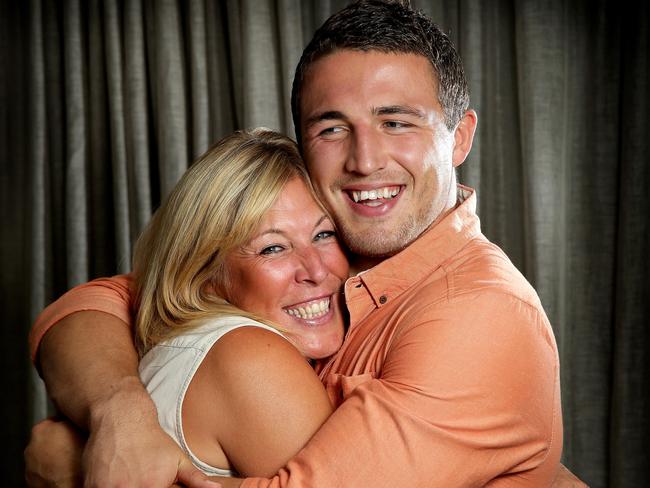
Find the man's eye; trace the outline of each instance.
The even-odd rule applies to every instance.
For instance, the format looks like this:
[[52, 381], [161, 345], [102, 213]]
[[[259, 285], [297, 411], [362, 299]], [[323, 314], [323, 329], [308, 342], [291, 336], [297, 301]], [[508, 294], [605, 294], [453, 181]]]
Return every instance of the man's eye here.
[[402, 128], [407, 127], [411, 124], [408, 124], [404, 122], [396, 121], [385, 121], [384, 125], [389, 128]]
[[332, 230], [333, 231], [322, 231], [317, 234], [314, 238], [314, 241], [318, 241], [334, 237], [336, 237], [336, 232]]
[[285, 247], [278, 245], [272, 245], [264, 248], [260, 251], [260, 255], [267, 255], [276, 254], [283, 251]]
[[321, 136], [332, 136], [342, 132], [343, 128], [338, 126], [334, 126], [332, 127], [328, 127], [320, 131], [319, 134]]

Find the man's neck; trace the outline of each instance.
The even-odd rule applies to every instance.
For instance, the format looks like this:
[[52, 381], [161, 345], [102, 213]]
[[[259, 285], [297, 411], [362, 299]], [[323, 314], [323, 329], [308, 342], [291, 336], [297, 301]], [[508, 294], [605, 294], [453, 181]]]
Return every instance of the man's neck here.
[[350, 264], [350, 276], [354, 276], [360, 273], [368, 270], [375, 266], [384, 260], [389, 258], [387, 257], [372, 257], [352, 254], [349, 256]]

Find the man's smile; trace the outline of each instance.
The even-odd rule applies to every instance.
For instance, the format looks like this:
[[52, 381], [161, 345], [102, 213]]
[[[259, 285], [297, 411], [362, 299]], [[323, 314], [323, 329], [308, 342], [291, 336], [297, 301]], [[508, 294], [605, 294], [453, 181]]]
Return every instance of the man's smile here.
[[387, 186], [378, 188], [366, 190], [367, 189], [359, 190], [345, 190], [350, 198], [356, 203], [372, 206], [377, 206], [383, 203], [383, 201], [392, 199], [399, 194], [401, 190], [401, 186]]
[[342, 190], [346, 197], [345, 199], [352, 210], [357, 216], [365, 218], [381, 218], [387, 215], [397, 204], [404, 193], [405, 186], [393, 185], [372, 188], [368, 187], [363, 189], [355, 185], [355, 188], [347, 187]]

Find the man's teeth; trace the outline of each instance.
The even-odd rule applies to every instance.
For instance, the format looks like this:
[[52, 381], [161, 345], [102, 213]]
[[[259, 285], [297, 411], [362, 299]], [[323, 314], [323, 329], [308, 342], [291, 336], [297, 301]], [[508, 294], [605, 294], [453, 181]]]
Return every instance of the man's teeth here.
[[329, 311], [330, 303], [330, 299], [328, 298], [313, 303], [298, 307], [289, 309], [285, 309], [288, 314], [299, 318], [306, 319], [311, 319], [320, 317], [325, 315]]
[[400, 188], [398, 185], [393, 187], [387, 187], [370, 190], [354, 191], [356, 190], [351, 191], [353, 200], [357, 203], [360, 201], [371, 201], [376, 200], [381, 198], [386, 199], [391, 199], [399, 193]]

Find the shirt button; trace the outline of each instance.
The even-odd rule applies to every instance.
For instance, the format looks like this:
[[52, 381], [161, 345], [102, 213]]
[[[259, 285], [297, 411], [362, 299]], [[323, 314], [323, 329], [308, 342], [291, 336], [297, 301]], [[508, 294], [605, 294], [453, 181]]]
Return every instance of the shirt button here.
[[381, 295], [383, 296], [380, 296], [379, 301], [380, 304], [385, 304], [387, 301], [387, 297], [385, 295]]

